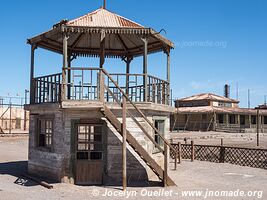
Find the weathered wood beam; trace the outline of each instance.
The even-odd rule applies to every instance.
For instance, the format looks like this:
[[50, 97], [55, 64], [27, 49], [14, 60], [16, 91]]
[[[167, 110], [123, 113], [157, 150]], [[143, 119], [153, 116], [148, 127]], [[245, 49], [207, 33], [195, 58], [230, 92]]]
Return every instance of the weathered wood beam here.
[[125, 43], [119, 34], [116, 34], [117, 37], [125, 52], [126, 55], [128, 53], [128, 49]]
[[68, 68], [68, 37], [66, 33], [64, 33], [63, 36], [63, 59], [62, 76], [62, 86], [61, 95], [61, 99], [63, 102], [66, 98], [66, 68]]
[[144, 42], [143, 51], [143, 75], [144, 73], [143, 80], [143, 98], [144, 102], [147, 102], [147, 96], [148, 98], [147, 89], [147, 59], [148, 47], [147, 49], [148, 45], [148, 41], [147, 38], [142, 38], [143, 44]]
[[72, 50], [77, 46], [82, 39], [83, 39], [84, 35], [85, 34], [81, 33], [80, 34], [77, 38], [73, 43], [70, 48]]
[[35, 100], [35, 86], [34, 73], [35, 57], [35, 52], [36, 46], [37, 45], [33, 44], [31, 46], [31, 57], [30, 72], [30, 104], [34, 104]]
[[105, 41], [106, 35], [103, 29], [100, 34], [100, 68], [104, 68], [103, 67], [105, 60]]
[[167, 90], [167, 95], [166, 95], [167, 97], [166, 102], [167, 100], [169, 106], [171, 102], [169, 101], [173, 101], [169, 98], [170, 96], [170, 49], [168, 49], [166, 50], [167, 60], [167, 71], [166, 73], [167, 77], [166, 77], [169, 84], [168, 83]]

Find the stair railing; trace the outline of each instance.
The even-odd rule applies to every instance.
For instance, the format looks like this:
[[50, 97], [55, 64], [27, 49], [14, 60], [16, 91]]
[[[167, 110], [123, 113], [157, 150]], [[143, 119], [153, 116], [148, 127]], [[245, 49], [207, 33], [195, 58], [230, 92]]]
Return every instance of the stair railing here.
[[[130, 99], [125, 93], [119, 86], [117, 83], [110, 75], [105, 69], [101, 69], [105, 76], [109, 77], [108, 78], [121, 93], [124, 98], [125, 98], [127, 102], [129, 102], [132, 106], [141, 116], [157, 134], [162, 140], [164, 143], [164, 149], [157, 143], [155, 141], [150, 135], [148, 135], [143, 127], [134, 116], [130, 113], [128, 109], [127, 108], [127, 112], [134, 121], [143, 132], [150, 140], [164, 155], [165, 159], [164, 163], [165, 167], [164, 168], [168, 167], [165, 164], [166, 164], [167, 150], [167, 146], [173, 151], [175, 152], [175, 171], [177, 168], [177, 152], [174, 148], [164, 137], [160, 132], [150, 121], [144, 114]], [[100, 88], [104, 88], [99, 90], [103, 93], [99, 95], [101, 96], [104, 95], [104, 89], [108, 89], [107, 90], [113, 97], [114, 98], [115, 96], [110, 90], [104, 83], [104, 81], [101, 81], [102, 77], [100, 80]], [[119, 102], [117, 98], [116, 99], [117, 103], [122, 107], [121, 103]], [[168, 171], [165, 169], [164, 172]], [[99, 99], [104, 99], [103, 97]]]

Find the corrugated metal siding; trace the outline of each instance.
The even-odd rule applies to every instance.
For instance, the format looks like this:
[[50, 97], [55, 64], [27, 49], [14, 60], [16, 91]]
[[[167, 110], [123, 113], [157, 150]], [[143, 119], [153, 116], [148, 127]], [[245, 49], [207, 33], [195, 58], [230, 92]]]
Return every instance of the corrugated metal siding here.
[[97, 27], [117, 27], [121, 28], [125, 27], [136, 28], [142, 28], [144, 27], [130, 20], [120, 16], [105, 9], [101, 8], [97, 10], [87, 14], [79, 18], [72, 20], [67, 23], [67, 25], [74, 26], [78, 26]]

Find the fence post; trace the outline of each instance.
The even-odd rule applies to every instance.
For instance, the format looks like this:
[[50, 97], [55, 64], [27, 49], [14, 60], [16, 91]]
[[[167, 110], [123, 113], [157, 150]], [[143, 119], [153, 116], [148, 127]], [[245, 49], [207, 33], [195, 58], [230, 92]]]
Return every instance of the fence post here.
[[194, 142], [192, 139], [191, 144], [191, 162], [193, 162], [195, 158], [195, 153]]
[[185, 136], [184, 141], [186, 145], [187, 143], [187, 138]]
[[225, 139], [221, 138], [221, 146], [225, 145], [224, 144], [224, 140]]
[[220, 149], [220, 156], [219, 161], [220, 163], [224, 163], [225, 159], [225, 147], [221, 146]]
[[178, 142], [178, 154], [179, 158], [178, 156], [179, 162], [180, 163], [181, 163], [182, 157], [181, 143], [182, 142]]

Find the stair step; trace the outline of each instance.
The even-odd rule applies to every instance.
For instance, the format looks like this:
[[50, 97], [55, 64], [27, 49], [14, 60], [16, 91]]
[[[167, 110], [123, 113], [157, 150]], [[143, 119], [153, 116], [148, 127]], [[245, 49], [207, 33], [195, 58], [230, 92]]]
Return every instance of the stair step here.
[[[126, 135], [128, 144], [129, 144], [140, 157], [157, 176], [162, 180], [163, 178], [164, 170], [158, 164], [149, 154], [143, 147], [128, 130], [127, 131]], [[104, 105], [104, 109], [100, 109], [103, 114], [111, 124], [118, 132], [120, 134], [122, 134], [121, 131], [122, 124], [117, 118], [111, 111], [108, 107]], [[171, 186], [176, 185], [172, 179], [168, 176], [167, 179], [167, 185]]]

